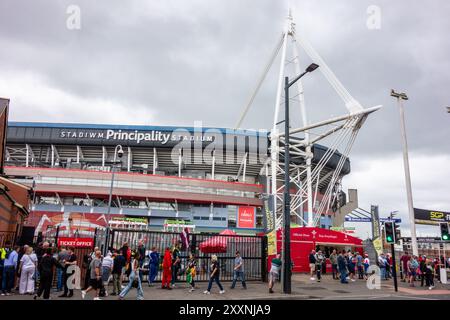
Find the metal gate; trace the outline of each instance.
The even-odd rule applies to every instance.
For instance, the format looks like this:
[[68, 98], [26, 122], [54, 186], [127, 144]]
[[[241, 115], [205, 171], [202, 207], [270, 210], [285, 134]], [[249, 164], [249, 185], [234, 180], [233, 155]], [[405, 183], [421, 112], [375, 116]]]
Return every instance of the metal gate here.
[[[180, 253], [181, 263], [181, 267], [179, 277], [179, 281], [185, 281], [185, 268], [187, 263], [189, 252], [194, 252], [197, 259], [198, 270], [196, 280], [199, 281], [209, 281], [209, 267], [211, 263], [211, 257], [213, 254], [217, 255], [221, 268], [221, 281], [232, 281], [235, 255], [235, 251], [239, 251], [243, 259], [243, 268], [245, 275], [247, 281], [267, 281], [267, 238], [262, 236], [225, 235], [201, 233], [203, 234], [189, 234], [189, 247]], [[180, 233], [137, 230], [121, 229], [112, 229], [108, 248], [119, 249], [126, 242], [132, 250], [137, 249], [139, 239], [143, 241], [147, 251], [155, 246], [160, 255], [160, 270], [156, 279], [157, 281], [161, 280], [162, 259], [165, 249], [168, 247], [172, 248], [174, 244], [181, 240]], [[199, 249], [200, 243], [219, 236], [226, 240], [226, 252], [218, 253], [204, 253]]]

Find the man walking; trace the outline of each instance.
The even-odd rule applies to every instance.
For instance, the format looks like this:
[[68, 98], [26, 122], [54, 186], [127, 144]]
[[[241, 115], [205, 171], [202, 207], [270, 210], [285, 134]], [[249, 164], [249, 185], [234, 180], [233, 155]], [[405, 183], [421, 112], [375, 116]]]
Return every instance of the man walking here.
[[243, 267], [243, 260], [241, 256], [239, 251], [236, 251], [234, 264], [233, 275], [233, 281], [230, 289], [234, 289], [236, 284], [237, 279], [240, 278], [242, 282], [243, 289], [247, 289], [245, 279]]
[[321, 250], [320, 250], [316, 253], [315, 257], [316, 263], [316, 268], [317, 282], [321, 282], [321, 278], [322, 266], [325, 259], [325, 256], [323, 255]]
[[52, 250], [48, 247], [41, 259], [41, 261], [38, 265], [40, 275], [40, 279], [39, 288], [36, 295], [34, 297], [35, 300], [43, 294], [43, 298], [47, 301], [50, 297], [50, 292], [53, 279], [53, 273], [54, 267], [58, 267], [58, 269], [62, 269], [56, 258], [52, 254]]
[[142, 270], [144, 263], [146, 255], [146, 249], [142, 240], [139, 240], [137, 250], [139, 254], [139, 262], [138, 260], [139, 268], [139, 276], [142, 284], [143, 278], [143, 274]]
[[179, 247], [179, 243], [176, 243], [174, 248], [172, 252], [172, 278], [171, 280], [172, 288], [175, 287], [175, 283], [177, 280], [178, 274], [180, 267], [181, 263]]
[[150, 260], [149, 263], [149, 273], [148, 280], [149, 286], [153, 285], [153, 283], [158, 273], [160, 256], [156, 248], [157, 247], [152, 247], [151, 251], [149, 255]]
[[119, 249], [119, 251], [115, 253], [112, 272], [113, 278], [113, 290], [112, 295], [114, 296], [120, 293], [122, 289], [121, 287], [122, 283], [122, 273], [124, 268], [126, 264], [126, 260], [121, 251]]
[[90, 276], [90, 280], [89, 287], [85, 290], [81, 290], [82, 299], [84, 299], [87, 293], [92, 290], [95, 290], [96, 294], [96, 295], [93, 300], [101, 300], [99, 296], [100, 290], [102, 286], [102, 266], [101, 251], [99, 250], [95, 252], [95, 258], [91, 261], [90, 268], [91, 272]]
[[337, 272], [338, 274], [337, 267], [337, 258], [338, 256], [336, 252], [336, 250], [335, 248], [332, 252], [332, 253], [329, 258], [332, 266], [332, 276], [334, 280], [337, 280], [338, 278]]
[[363, 258], [359, 252], [357, 252], [356, 255], [356, 261], [358, 273], [358, 279], [364, 279], [364, 273], [363, 262]]
[[311, 276], [310, 280], [313, 281], [315, 280], [314, 276], [315, 272], [316, 262], [316, 253], [313, 249], [309, 255], [309, 259], [310, 275]]
[[346, 284], [349, 282], [346, 280], [347, 276], [347, 261], [346, 256], [347, 254], [345, 250], [339, 254], [339, 255], [337, 259], [338, 269], [338, 270], [340, 274], [340, 281], [342, 284]]

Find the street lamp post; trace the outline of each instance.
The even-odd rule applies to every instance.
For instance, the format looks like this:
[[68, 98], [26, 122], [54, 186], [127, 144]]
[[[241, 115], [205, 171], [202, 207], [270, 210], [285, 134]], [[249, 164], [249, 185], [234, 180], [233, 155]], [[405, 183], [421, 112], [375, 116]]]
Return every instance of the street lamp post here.
[[116, 161], [117, 157], [122, 158], [124, 152], [121, 145], [117, 145], [115, 148], [114, 152], [114, 156], [113, 163], [111, 171], [112, 173], [110, 189], [109, 193], [108, 208], [106, 220], [106, 225], [107, 223], [106, 229], [105, 242], [104, 247], [103, 254], [105, 257], [108, 251], [109, 238], [110, 228], [110, 219], [112, 200], [113, 189], [115, 176], [115, 169]]
[[403, 156], [405, 176], [407, 196], [409, 217], [410, 221], [411, 229], [411, 240], [413, 255], [418, 255], [418, 251], [414, 213], [411, 182], [410, 173], [408, 153], [408, 148], [407, 141], [405, 124], [404, 111], [403, 100], [408, 100], [407, 94], [403, 93], [397, 93], [393, 90], [391, 90], [391, 96], [397, 99], [398, 104], [400, 113], [400, 121], [401, 131], [403, 150]]
[[290, 152], [289, 149], [289, 132], [290, 128], [289, 121], [289, 88], [307, 73], [312, 72], [317, 69], [319, 65], [312, 63], [305, 71], [290, 82], [288, 77], [285, 77], [285, 121], [285, 142], [284, 146], [285, 150], [284, 169], [285, 172], [284, 177], [284, 203], [283, 220], [284, 224], [283, 229], [283, 291], [286, 295], [291, 293], [291, 267], [290, 240], [290, 205], [289, 180], [290, 182], [289, 173]]

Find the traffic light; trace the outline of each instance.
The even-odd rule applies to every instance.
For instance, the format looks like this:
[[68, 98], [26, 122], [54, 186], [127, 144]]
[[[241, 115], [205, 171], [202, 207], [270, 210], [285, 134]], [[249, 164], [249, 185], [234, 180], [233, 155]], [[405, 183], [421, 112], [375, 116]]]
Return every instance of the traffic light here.
[[450, 241], [449, 228], [449, 224], [445, 222], [444, 223], [440, 223], [441, 239], [441, 240], [446, 241]]
[[395, 237], [396, 243], [401, 237], [400, 225], [394, 222]]
[[395, 239], [395, 235], [394, 222], [392, 221], [387, 221], [384, 223], [385, 229], [385, 239], [388, 244], [393, 244], [396, 242]]

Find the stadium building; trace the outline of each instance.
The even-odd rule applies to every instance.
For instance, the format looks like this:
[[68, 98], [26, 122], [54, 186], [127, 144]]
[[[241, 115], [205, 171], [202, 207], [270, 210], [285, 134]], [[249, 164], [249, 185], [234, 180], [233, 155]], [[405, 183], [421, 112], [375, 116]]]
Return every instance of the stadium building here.
[[[265, 231], [267, 216], [267, 196], [270, 192], [270, 140], [268, 131], [252, 131], [217, 128], [136, 126], [50, 123], [9, 122], [5, 158], [5, 173], [15, 181], [32, 188], [33, 202], [26, 225], [34, 228], [35, 234], [57, 232], [70, 236], [92, 235], [95, 229], [106, 225], [165, 230], [187, 227], [197, 232], [217, 232], [228, 228], [244, 234], [255, 234]], [[329, 183], [332, 174], [342, 156], [335, 152], [324, 168], [316, 193], [318, 200]], [[333, 209], [327, 209], [322, 215], [319, 227], [328, 228], [333, 224]], [[327, 149], [320, 145], [314, 145], [313, 165], [318, 162]], [[113, 172], [114, 176], [111, 207], [108, 216], [108, 203]], [[350, 163], [347, 158], [340, 176], [350, 173]], [[292, 222], [301, 224], [293, 214]], [[305, 206], [300, 214], [308, 214]], [[303, 161], [294, 157], [291, 161]]]

